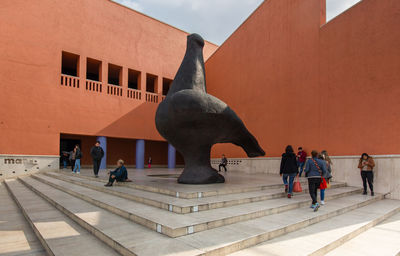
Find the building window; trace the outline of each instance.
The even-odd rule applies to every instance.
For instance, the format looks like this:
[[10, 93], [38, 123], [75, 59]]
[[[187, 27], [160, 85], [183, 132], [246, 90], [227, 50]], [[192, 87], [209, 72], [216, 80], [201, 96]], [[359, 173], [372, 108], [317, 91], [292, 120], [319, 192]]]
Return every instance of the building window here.
[[63, 50], [62, 55], [62, 60], [61, 73], [67, 75], [79, 77], [78, 69], [79, 71], [79, 55], [77, 55], [72, 53], [64, 52]]
[[148, 74], [147, 72], [146, 77], [146, 91], [149, 92], [156, 93], [157, 83], [157, 77], [156, 75]]
[[140, 88], [140, 75], [141, 75], [140, 71], [132, 70], [133, 69], [128, 69], [128, 88], [135, 89], [139, 90]]
[[120, 82], [121, 84], [122, 67], [112, 64], [108, 64], [108, 84], [117, 85], [121, 85]]
[[101, 61], [89, 58], [87, 58], [87, 62], [86, 79], [87, 79], [95, 81], [101, 81], [101, 65], [102, 65]]
[[172, 80], [171, 79], [163, 78], [163, 86], [162, 93], [163, 95], [167, 95], [168, 92], [171, 86], [172, 82]]

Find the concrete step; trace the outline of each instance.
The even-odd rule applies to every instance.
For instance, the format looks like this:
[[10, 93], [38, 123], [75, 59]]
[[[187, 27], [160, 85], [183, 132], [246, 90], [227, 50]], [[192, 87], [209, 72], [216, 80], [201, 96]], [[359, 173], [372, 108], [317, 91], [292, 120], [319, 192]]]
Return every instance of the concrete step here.
[[[269, 240], [301, 229], [309, 226], [335, 217], [352, 211], [364, 206], [374, 203], [384, 198], [383, 194], [374, 197], [359, 195], [353, 195], [347, 197], [331, 200], [318, 211], [314, 212], [307, 206], [276, 214], [270, 215], [255, 219], [229, 225], [189, 235], [176, 238], [176, 240], [184, 242], [189, 245], [201, 249], [205, 251], [204, 255], [226, 255], [258, 244]], [[279, 253], [274, 255], [280, 255]]]
[[[280, 185], [280, 188], [269, 188], [262, 190], [250, 192], [219, 195], [210, 197], [187, 199], [181, 198], [177, 198], [162, 194], [140, 190], [128, 187], [122, 186], [104, 187], [104, 183], [100, 181], [86, 179], [78, 176], [66, 175], [54, 172], [44, 173], [45, 175], [78, 185], [102, 192], [108, 193], [114, 195], [141, 203], [177, 213], [182, 214], [219, 208], [242, 204], [253, 202], [263, 201], [276, 198], [280, 198], [286, 196], [283, 190], [283, 185]], [[345, 183], [334, 183], [331, 188], [345, 187]], [[303, 187], [303, 193], [308, 193], [308, 187]], [[296, 195], [301, 194], [301, 193], [296, 193]]]
[[119, 255], [118, 253], [107, 246], [71, 220], [43, 199], [31, 191], [26, 187], [16, 180], [6, 180], [6, 185], [23, 214], [43, 246], [49, 255], [82, 255], [83, 251], [85, 255]]
[[387, 255], [395, 256], [396, 255], [400, 255], [400, 213], [398, 213], [383, 222], [370, 229], [328, 253], [327, 256], [340, 256], [344, 255], [353, 256], [364, 256]]
[[[310, 200], [308, 195], [302, 195], [296, 196], [291, 199], [276, 199], [233, 206], [224, 208], [214, 209], [207, 211], [191, 213], [181, 215], [166, 211], [150, 206], [145, 205], [112, 195], [87, 188], [43, 175], [33, 175], [34, 178], [40, 181], [93, 204], [103, 208], [128, 219], [171, 237], [178, 237], [206, 230], [252, 219], [293, 209], [310, 204]], [[361, 193], [359, 188], [344, 187], [334, 189], [330, 189], [326, 196], [326, 200], [329, 200]], [[26, 181], [23, 178], [22, 181], [28, 183], [33, 181]]]
[[[180, 241], [175, 240], [151, 230], [94, 205], [38, 181], [30, 177], [25, 177], [20, 179], [32, 190], [25, 188], [24, 194], [30, 194], [36, 198], [32, 202], [33, 205], [37, 205], [37, 199], [38, 195], [54, 206], [78, 224], [109, 246], [124, 255], [147, 255], [151, 256], [164, 255], [175, 255], [179, 256], [188, 255], [199, 255], [203, 252]], [[38, 211], [44, 211], [42, 205], [37, 206]], [[83, 250], [80, 255], [88, 255]], [[103, 254], [99, 253], [98, 255], [114, 255], [112, 254]], [[52, 217], [46, 216], [42, 218], [49, 219]], [[73, 248], [76, 245], [68, 245]], [[69, 254], [59, 254], [62, 255], [71, 255]]]
[[[232, 256], [261, 255], [269, 256], [276, 255], [288, 256], [297, 255], [323, 255], [336, 248], [345, 242], [350, 240], [351, 244], [352, 238], [359, 239], [357, 236], [361, 233], [360, 238], [365, 234], [361, 232], [370, 232], [369, 227], [373, 230], [375, 225], [400, 212], [400, 201], [385, 199], [338, 216], [329, 219], [288, 234], [276, 238], [247, 249], [231, 254]], [[397, 234], [392, 235], [390, 239], [386, 239], [392, 244], [392, 247], [397, 247], [397, 250], [400, 250], [400, 243], [396, 243], [392, 238], [397, 238], [397, 241], [400, 241], [400, 226], [397, 224]], [[351, 255], [348, 253], [355, 250], [341, 250], [341, 253], [335, 255]], [[385, 250], [379, 251], [375, 251], [377, 255], [395, 255], [393, 254], [384, 254]], [[376, 247], [374, 239], [364, 239], [364, 241], [373, 242]]]
[[46, 252], [39, 241], [18, 207], [7, 190], [4, 183], [0, 181], [0, 255], [4, 255], [11, 256], [15, 255], [34, 256], [42, 256], [46, 255]]
[[[213, 186], [209, 184], [201, 185], [178, 184], [175, 179], [168, 183], [163, 182], [151, 184], [151, 182], [145, 182], [141, 180], [134, 180], [134, 182], [116, 182], [114, 186], [123, 186], [145, 191], [167, 195], [179, 198], [191, 199], [196, 198], [201, 198], [213, 196], [258, 191], [269, 189], [276, 189], [282, 188], [282, 179], [277, 175], [274, 176], [266, 175], [265, 181], [259, 181], [254, 184], [249, 183], [245, 185], [239, 183], [237, 184], [231, 184], [228, 186], [223, 186], [226, 184], [218, 184]], [[96, 178], [92, 176], [84, 175], [82, 172], [78, 177], [94, 181], [99, 181], [106, 184], [108, 180], [104, 177]], [[57, 171], [53, 173], [60, 173], [69, 176], [78, 176], [77, 174], [72, 174], [71, 172], [63, 171]], [[307, 178], [301, 178], [300, 180], [303, 188], [307, 187]], [[341, 182], [335, 182], [332, 184], [340, 184], [344, 186], [347, 184]]]

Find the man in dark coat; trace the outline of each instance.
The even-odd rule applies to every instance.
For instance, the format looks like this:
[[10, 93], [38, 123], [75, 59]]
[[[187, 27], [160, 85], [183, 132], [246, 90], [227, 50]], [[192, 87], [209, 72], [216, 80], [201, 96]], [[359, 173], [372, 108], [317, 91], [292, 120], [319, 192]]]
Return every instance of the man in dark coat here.
[[98, 141], [96, 141], [95, 146], [92, 147], [90, 153], [92, 157], [93, 161], [93, 164], [94, 174], [96, 178], [98, 177], [99, 167], [100, 169], [101, 160], [104, 156], [104, 150], [100, 146], [100, 142]]
[[115, 170], [110, 172], [109, 175], [109, 179], [108, 183], [103, 186], [109, 187], [113, 185], [113, 183], [115, 180], [119, 182], [131, 182], [130, 178], [129, 180], [128, 178], [128, 174], [127, 170], [124, 165], [124, 161], [121, 159], [117, 161], [117, 166], [118, 166]]

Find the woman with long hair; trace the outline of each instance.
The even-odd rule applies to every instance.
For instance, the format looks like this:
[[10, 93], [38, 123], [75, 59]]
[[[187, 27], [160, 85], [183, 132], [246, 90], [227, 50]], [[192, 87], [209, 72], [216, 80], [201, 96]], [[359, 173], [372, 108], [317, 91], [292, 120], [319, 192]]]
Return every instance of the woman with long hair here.
[[320, 207], [317, 201], [317, 191], [321, 184], [322, 178], [323, 177], [325, 177], [327, 171], [326, 169], [326, 165], [324, 161], [320, 159], [318, 159], [318, 151], [314, 150], [311, 153], [312, 158], [308, 160], [307, 159], [306, 165], [305, 172], [308, 179], [309, 191], [310, 196], [312, 200], [311, 208], [315, 211], [318, 211], [319, 207]]
[[280, 168], [280, 175], [282, 176], [285, 187], [285, 193], [287, 193], [287, 197], [290, 198], [293, 196], [293, 183], [296, 176], [298, 172], [298, 168], [296, 156], [293, 149], [291, 145], [288, 145], [285, 150], [285, 153], [282, 154], [282, 156]]
[[364, 191], [363, 190], [363, 195], [367, 195], [367, 180], [371, 192], [371, 196], [374, 196], [373, 185], [373, 180], [374, 176], [373, 173], [373, 169], [375, 165], [373, 158], [366, 153], [363, 153], [359, 161], [358, 168], [360, 169], [360, 173], [362, 178]]

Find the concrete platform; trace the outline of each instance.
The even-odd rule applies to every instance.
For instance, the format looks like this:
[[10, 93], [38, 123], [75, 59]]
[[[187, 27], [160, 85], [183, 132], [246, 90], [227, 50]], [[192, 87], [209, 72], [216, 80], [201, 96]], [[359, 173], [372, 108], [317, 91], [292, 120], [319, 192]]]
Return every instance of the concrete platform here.
[[[275, 188], [277, 184], [267, 185], [261, 190], [250, 192], [235, 193], [229, 194], [224, 194], [210, 197], [194, 198], [190, 199], [178, 198], [155, 192], [150, 192], [132, 188], [133, 187], [122, 186], [104, 187], [106, 180], [98, 179], [93, 180], [85, 176], [56, 173], [50, 172], [52, 173], [46, 173], [47, 176], [85, 187], [91, 189], [107, 193], [159, 208], [174, 212], [183, 214], [231, 206], [241, 204], [262, 201], [270, 199], [285, 197], [286, 195], [282, 189], [283, 185], [279, 185], [279, 188]], [[332, 188], [344, 187], [345, 183], [332, 182]], [[303, 193], [308, 193], [308, 187], [306, 181], [302, 180]], [[302, 193], [295, 193], [297, 195]]]
[[[91, 170], [83, 169], [80, 175], [64, 171], [38, 174], [20, 178], [19, 181], [7, 181], [16, 201], [20, 203], [22, 210], [26, 209], [25, 218], [32, 226], [38, 237], [46, 237], [46, 229], [39, 230], [35, 225], [34, 217], [37, 211], [51, 212], [50, 215], [63, 216], [63, 223], [67, 223], [86, 238], [103, 245], [98, 247], [112, 252], [97, 252], [97, 255], [111, 255], [115, 253], [123, 255], [225, 255], [229, 254], [242, 255], [322, 255], [339, 249], [346, 244], [356, 240], [358, 236], [372, 231], [386, 220], [396, 217], [400, 210], [400, 201], [384, 199], [384, 195], [377, 193], [374, 197], [361, 195], [361, 189], [347, 186], [343, 183], [334, 183], [332, 187], [326, 191], [326, 205], [322, 206], [318, 212], [314, 212], [309, 208], [310, 198], [306, 192], [296, 193], [292, 199], [285, 198], [281, 178], [276, 175], [252, 175], [232, 172], [226, 173], [226, 184], [193, 185], [176, 184], [176, 177], [181, 170], [158, 169], [141, 171], [129, 170], [129, 177], [133, 179], [133, 183], [121, 183], [111, 188], [103, 186], [107, 178], [106, 173], [102, 172], [100, 178], [94, 178]], [[70, 244], [54, 255], [73, 255], [77, 250]], [[43, 247], [47, 249], [50, 241], [39, 239]], [[308, 239], [318, 238], [318, 243], [309, 244]], [[391, 252], [398, 248], [391, 241]], [[303, 187], [306, 191], [306, 180], [302, 178]], [[37, 208], [28, 208], [37, 204]], [[66, 232], [72, 229], [65, 227]], [[60, 225], [59, 230], [65, 229]]]

